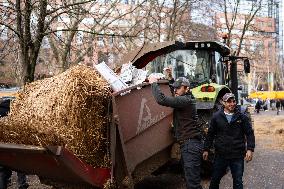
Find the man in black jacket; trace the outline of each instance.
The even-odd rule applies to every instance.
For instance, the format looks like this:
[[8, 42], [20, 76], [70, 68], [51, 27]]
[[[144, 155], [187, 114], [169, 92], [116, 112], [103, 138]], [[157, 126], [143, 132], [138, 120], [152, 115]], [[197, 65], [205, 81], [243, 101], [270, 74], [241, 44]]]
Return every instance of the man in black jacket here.
[[165, 96], [160, 89], [159, 85], [157, 83], [157, 78], [153, 77], [150, 77], [148, 82], [152, 84], [152, 92], [154, 97], [158, 104], [165, 106], [174, 108], [173, 115], [173, 121], [176, 139], [180, 143], [181, 153], [187, 187], [187, 189], [202, 189], [200, 184], [201, 180], [200, 176], [201, 168], [202, 157], [203, 147], [202, 137], [201, 126], [198, 122], [198, 118], [196, 108], [196, 103], [195, 99], [189, 91], [190, 82], [186, 78], [182, 77], [178, 78], [172, 85], [174, 89], [174, 96]]
[[236, 105], [235, 95], [231, 93], [226, 93], [223, 97], [223, 108], [214, 114], [212, 118], [205, 143], [203, 156], [204, 160], [208, 160], [208, 152], [211, 147], [214, 139], [215, 157], [212, 177], [209, 189], [219, 189], [219, 184], [221, 179], [226, 171], [227, 167], [230, 167], [231, 172], [233, 179], [233, 189], [243, 189], [243, 182], [242, 180], [244, 168], [244, 160], [251, 161], [253, 156], [253, 152], [255, 147], [255, 139], [254, 132], [251, 125], [249, 118], [244, 114], [240, 112]]

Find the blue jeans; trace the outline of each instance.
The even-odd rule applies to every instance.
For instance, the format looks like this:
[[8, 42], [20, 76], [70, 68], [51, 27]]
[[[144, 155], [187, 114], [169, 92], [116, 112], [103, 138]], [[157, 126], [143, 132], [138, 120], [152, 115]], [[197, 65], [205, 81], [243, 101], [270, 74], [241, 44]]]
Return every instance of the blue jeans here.
[[21, 172], [17, 172], [17, 181], [19, 188], [20, 189], [26, 189], [30, 186], [29, 185], [27, 182], [26, 175], [25, 174]]
[[203, 148], [203, 142], [199, 140], [193, 139], [189, 139], [183, 144], [181, 144], [181, 152], [182, 160], [185, 176], [186, 181], [187, 189], [202, 189], [200, 182], [201, 182], [201, 167]]
[[219, 185], [222, 178], [225, 173], [227, 168], [230, 167], [231, 172], [233, 180], [233, 189], [243, 189], [243, 182], [242, 180], [244, 168], [244, 160], [243, 158], [233, 159], [225, 159], [221, 157], [215, 157], [213, 168], [212, 180], [211, 178], [211, 180], [209, 189], [219, 189]]
[[9, 169], [5, 167], [1, 166], [0, 167], [0, 189], [6, 189], [9, 182], [9, 180], [12, 174], [12, 171]]
[[[10, 178], [11, 180], [12, 171], [6, 167], [0, 166], [0, 189], [6, 189], [11, 181]], [[26, 189], [30, 186], [29, 185], [26, 180], [26, 175], [24, 173], [18, 172], [17, 173], [17, 177], [18, 188], [21, 189]]]

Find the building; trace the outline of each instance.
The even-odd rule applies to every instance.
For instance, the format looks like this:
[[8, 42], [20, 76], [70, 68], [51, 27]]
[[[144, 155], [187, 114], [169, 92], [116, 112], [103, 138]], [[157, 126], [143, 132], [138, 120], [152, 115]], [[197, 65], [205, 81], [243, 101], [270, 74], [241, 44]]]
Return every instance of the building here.
[[282, 0], [280, 0], [278, 5], [279, 7], [279, 61], [281, 72], [279, 73], [282, 73], [280, 83], [282, 87], [278, 89], [280, 90], [284, 90], [284, 80], [283, 82], [284, 74], [284, 1]]
[[[191, 39], [193, 35], [197, 37], [204, 34], [208, 27], [204, 27], [201, 24], [193, 26], [189, 24], [190, 20], [190, 5], [188, 1], [182, 1], [172, 4], [167, 0], [164, 5], [159, 2], [149, 1], [107, 1], [103, 0], [97, 1], [86, 1], [89, 3], [71, 7], [75, 9], [64, 9], [64, 2], [59, 0], [49, 1], [47, 7], [50, 12], [54, 10], [59, 11], [45, 18], [45, 22], [52, 21], [48, 27], [49, 34], [44, 37], [41, 45], [40, 54], [37, 61], [36, 70], [36, 74], [38, 78], [56, 74], [61, 72], [73, 64], [82, 63], [91, 66], [104, 61], [111, 67], [115, 67], [116, 63], [122, 54], [143, 44], [149, 42], [159, 42], [173, 40], [179, 40], [183, 41]], [[3, 26], [3, 30], [0, 34], [4, 41], [8, 39], [8, 28]], [[1, 5], [14, 7], [15, 0], [10, 1], [4, 0]], [[37, 14], [32, 13], [31, 22], [33, 26], [37, 24]], [[5, 14], [9, 16], [3, 21], [7, 21], [12, 20], [11, 14]], [[193, 27], [199, 30], [191, 31]], [[10, 45], [18, 45], [17, 42]], [[6, 11], [0, 7], [2, 12]], [[14, 23], [12, 27], [17, 26]], [[31, 31], [35, 33], [36, 29]]]
[[[281, 39], [279, 35], [280, 30], [279, 25], [280, 16], [279, 15], [279, 2], [272, 0], [263, 0], [261, 5], [258, 1], [245, 0], [241, 0], [238, 8], [237, 14], [233, 13], [233, 9], [227, 8], [227, 15], [222, 11], [217, 12], [215, 18], [215, 25], [218, 30], [220, 38], [225, 33], [229, 33], [229, 39], [228, 44], [232, 49], [236, 55], [249, 57], [251, 64], [251, 72], [248, 76], [243, 73], [241, 64], [240, 62], [238, 68], [239, 72], [239, 83], [243, 89], [242, 93], [247, 95], [249, 93], [253, 90], [273, 90], [275, 87], [275, 77], [277, 70], [277, 65], [279, 62], [279, 56]], [[231, 26], [230, 22], [235, 16], [234, 26], [228, 29], [226, 20], [226, 16]], [[255, 17], [251, 20], [249, 19], [252, 14], [257, 10]], [[258, 5], [260, 9], [258, 11]]]

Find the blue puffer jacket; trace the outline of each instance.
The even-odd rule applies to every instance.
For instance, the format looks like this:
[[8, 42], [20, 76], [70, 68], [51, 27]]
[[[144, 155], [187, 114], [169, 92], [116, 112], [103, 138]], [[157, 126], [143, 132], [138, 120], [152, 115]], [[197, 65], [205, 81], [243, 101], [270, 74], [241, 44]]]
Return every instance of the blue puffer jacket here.
[[211, 148], [214, 140], [215, 154], [227, 159], [244, 157], [246, 150], [254, 151], [255, 145], [255, 139], [254, 132], [252, 128], [251, 123], [249, 119], [245, 114], [240, 112], [237, 108], [234, 114], [230, 123], [228, 122], [223, 108], [217, 112], [213, 115], [205, 142], [204, 150], [207, 151]]

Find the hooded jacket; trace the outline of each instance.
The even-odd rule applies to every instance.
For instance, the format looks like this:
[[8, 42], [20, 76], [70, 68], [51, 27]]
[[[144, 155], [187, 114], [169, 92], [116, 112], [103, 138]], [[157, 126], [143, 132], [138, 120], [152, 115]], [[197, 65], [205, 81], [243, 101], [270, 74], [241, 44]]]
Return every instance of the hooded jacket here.
[[176, 139], [180, 142], [186, 140], [190, 138], [200, 139], [201, 141], [202, 135], [202, 131], [201, 124], [198, 123], [198, 118], [196, 108], [196, 101], [192, 94], [188, 93], [184, 95], [175, 97], [171, 96], [165, 96], [160, 89], [160, 88], [157, 83], [153, 83], [152, 86], [152, 92], [154, 97], [158, 104], [165, 106], [174, 108], [173, 115], [173, 122], [175, 135]]
[[224, 108], [222, 108], [214, 114], [211, 121], [207, 136], [205, 141], [205, 145], [204, 150], [207, 151], [211, 148], [214, 140], [215, 154], [227, 159], [236, 158], [241, 158], [245, 156], [246, 150], [254, 151], [255, 145], [255, 139], [254, 132], [251, 125], [249, 118], [237, 108], [236, 108], [232, 118], [231, 122], [229, 123], [224, 112]]

